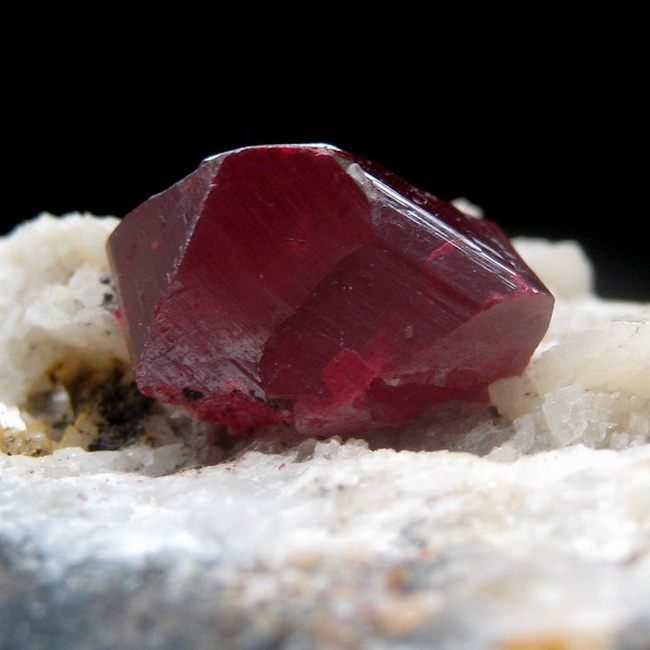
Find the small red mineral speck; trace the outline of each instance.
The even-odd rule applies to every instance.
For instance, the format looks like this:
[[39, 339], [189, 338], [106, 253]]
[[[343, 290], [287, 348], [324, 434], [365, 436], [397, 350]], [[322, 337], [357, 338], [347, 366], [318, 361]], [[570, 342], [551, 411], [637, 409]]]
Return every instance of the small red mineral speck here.
[[201, 417], [224, 423], [237, 432], [290, 420], [303, 435], [342, 434], [407, 424], [434, 403], [449, 400], [487, 401], [487, 386], [498, 378], [521, 373], [547, 328], [553, 308], [552, 296], [516, 253], [497, 225], [466, 216], [448, 203], [414, 187], [372, 163], [327, 145], [247, 147], [205, 160], [195, 172], [130, 212], [110, 238], [108, 248], [118, 291], [122, 318], [139, 388], [145, 395], [185, 406]]

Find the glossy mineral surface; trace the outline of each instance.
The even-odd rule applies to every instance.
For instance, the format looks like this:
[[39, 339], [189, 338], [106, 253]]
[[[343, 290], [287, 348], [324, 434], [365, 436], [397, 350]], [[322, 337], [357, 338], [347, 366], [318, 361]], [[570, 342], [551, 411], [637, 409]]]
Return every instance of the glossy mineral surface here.
[[487, 386], [498, 378], [520, 374], [546, 330], [554, 304], [551, 295], [518, 256], [497, 225], [467, 216], [450, 205], [359, 158], [324, 144], [244, 148], [208, 159], [192, 174], [131, 212], [109, 239], [109, 254], [119, 293], [126, 333], [139, 387], [146, 395], [186, 406], [201, 417], [230, 425], [234, 431], [291, 420], [300, 433], [318, 435], [406, 425], [434, 403], [450, 400], [487, 401]]

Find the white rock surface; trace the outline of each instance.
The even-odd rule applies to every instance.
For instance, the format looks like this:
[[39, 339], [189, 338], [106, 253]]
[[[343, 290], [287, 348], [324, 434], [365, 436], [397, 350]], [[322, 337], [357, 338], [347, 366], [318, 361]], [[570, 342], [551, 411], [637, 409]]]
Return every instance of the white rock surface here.
[[[110, 359], [125, 360], [124, 344], [105, 304], [107, 267], [102, 244], [116, 222], [75, 215], [61, 220], [43, 216], [0, 242], [0, 403], [0, 450], [0, 480], [0, 648], [431, 648], [480, 650], [650, 648], [650, 306], [600, 301], [591, 294], [591, 269], [577, 245], [521, 240], [519, 251], [555, 290], [559, 301], [549, 333], [523, 377], [506, 379], [491, 388], [500, 416], [481, 409], [442, 412], [428, 431], [408, 431], [394, 444], [420, 451], [370, 449], [364, 441], [307, 441], [294, 450], [243, 449], [219, 463], [198, 467], [205, 446], [185, 443], [205, 430], [173, 411], [146, 416], [160, 446], [89, 452], [71, 445], [85, 441], [69, 433], [53, 445], [28, 398], [50, 380], [42, 376], [63, 357], [98, 369]], [[62, 409], [68, 408], [65, 388], [57, 387]], [[52, 450], [45, 456], [16, 455]]]
[[49, 366], [57, 359], [70, 354], [93, 358], [109, 354], [126, 360], [126, 348], [113, 317], [101, 305], [108, 286], [101, 281], [108, 279], [108, 265], [104, 248], [106, 239], [117, 224], [117, 219], [74, 214], [60, 220], [46, 214], [19, 227], [11, 236], [0, 239], [0, 303], [0, 359], [2, 366], [0, 377], [0, 400], [10, 404], [21, 403]]

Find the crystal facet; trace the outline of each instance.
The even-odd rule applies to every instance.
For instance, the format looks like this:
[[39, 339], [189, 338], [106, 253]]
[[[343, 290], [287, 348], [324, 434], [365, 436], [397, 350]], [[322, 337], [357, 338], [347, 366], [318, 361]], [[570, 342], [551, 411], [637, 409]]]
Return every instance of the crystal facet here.
[[345, 434], [364, 429], [403, 427], [436, 402], [451, 400], [487, 401], [487, 385], [500, 378], [521, 373], [547, 328], [553, 308], [553, 297], [515, 252], [498, 225], [465, 215], [448, 203], [414, 187], [372, 163], [327, 145], [247, 147], [206, 159], [197, 170], [167, 190], [150, 198], [127, 216], [109, 239], [109, 253], [118, 289], [123, 322], [140, 389], [149, 396], [185, 406], [201, 417], [228, 424], [234, 432], [290, 420], [305, 435]]

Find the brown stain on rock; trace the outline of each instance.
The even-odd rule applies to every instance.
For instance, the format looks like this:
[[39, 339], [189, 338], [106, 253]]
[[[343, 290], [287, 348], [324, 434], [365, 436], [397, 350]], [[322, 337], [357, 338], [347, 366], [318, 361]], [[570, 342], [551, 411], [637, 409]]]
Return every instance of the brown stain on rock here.
[[610, 647], [609, 643], [609, 639], [602, 636], [597, 637], [591, 636], [573, 635], [569, 633], [560, 633], [556, 634], [513, 638], [504, 641], [495, 646], [494, 650], [605, 650]]

